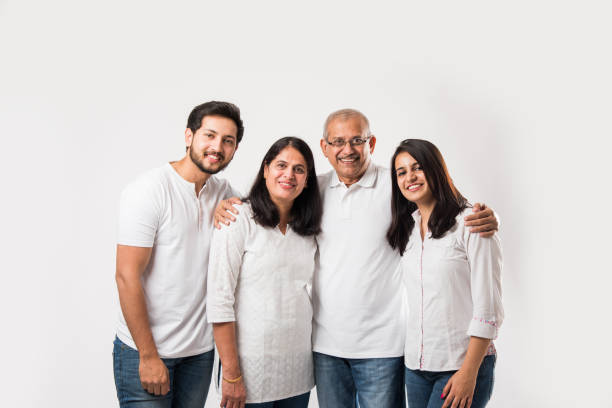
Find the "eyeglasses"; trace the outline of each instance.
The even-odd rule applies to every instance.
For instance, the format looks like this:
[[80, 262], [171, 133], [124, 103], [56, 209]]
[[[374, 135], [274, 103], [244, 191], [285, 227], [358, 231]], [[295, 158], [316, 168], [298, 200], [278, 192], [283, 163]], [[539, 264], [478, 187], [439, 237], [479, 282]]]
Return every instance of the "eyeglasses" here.
[[359, 146], [360, 146], [366, 143], [371, 137], [372, 136], [369, 136], [365, 138], [357, 137], [353, 138], [348, 141], [345, 140], [340, 138], [332, 140], [331, 142], [327, 140], [326, 141], [327, 144], [332, 146], [336, 148], [343, 148], [348, 142], [352, 147]]

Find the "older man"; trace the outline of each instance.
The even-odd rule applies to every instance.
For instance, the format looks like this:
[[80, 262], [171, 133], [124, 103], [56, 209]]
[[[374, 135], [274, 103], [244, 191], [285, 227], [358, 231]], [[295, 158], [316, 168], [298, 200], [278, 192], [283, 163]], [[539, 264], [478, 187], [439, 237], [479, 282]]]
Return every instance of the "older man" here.
[[[313, 345], [317, 396], [321, 408], [353, 408], [358, 403], [361, 408], [394, 408], [404, 406], [403, 377], [404, 332], [405, 315], [398, 253], [387, 244], [386, 234], [391, 218], [391, 183], [389, 170], [373, 163], [370, 159], [376, 144], [376, 138], [370, 131], [369, 121], [361, 112], [351, 109], [344, 109], [331, 113], [325, 122], [321, 150], [334, 169], [318, 178], [324, 205], [322, 232], [317, 238], [319, 251], [313, 285], [314, 320], [313, 325]], [[486, 233], [497, 229], [497, 222], [491, 209], [484, 209], [470, 216], [466, 225], [476, 226], [472, 231]], [[216, 219], [234, 218], [220, 210], [231, 209], [227, 202], [217, 208]]]

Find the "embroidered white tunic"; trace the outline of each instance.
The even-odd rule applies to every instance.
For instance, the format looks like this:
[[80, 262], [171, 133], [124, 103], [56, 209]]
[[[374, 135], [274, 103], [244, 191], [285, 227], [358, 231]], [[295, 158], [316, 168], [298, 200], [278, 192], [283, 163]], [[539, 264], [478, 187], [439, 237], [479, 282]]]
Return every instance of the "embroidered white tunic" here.
[[470, 214], [472, 210], [468, 209], [456, 217], [456, 225], [439, 239], [433, 239], [429, 231], [422, 241], [419, 228], [421, 218], [418, 210], [412, 214], [415, 224], [401, 262], [404, 272], [409, 310], [407, 324], [405, 350], [405, 364], [408, 368], [429, 371], [446, 371], [459, 369], [463, 363], [471, 336], [495, 339], [504, 316], [501, 300], [501, 281], [502, 255], [500, 241], [496, 233], [492, 238], [484, 238], [469, 232], [464, 223], [464, 217]]
[[239, 360], [246, 389], [248, 403], [258, 403], [282, 399], [302, 394], [312, 389], [314, 382], [311, 337], [312, 325], [312, 305], [310, 295], [316, 249], [315, 237], [302, 237], [288, 227], [284, 236], [278, 228], [263, 227], [254, 222], [250, 205], [246, 203], [240, 207], [236, 222], [215, 231], [210, 254], [207, 307], [208, 321], [214, 323], [235, 321]]

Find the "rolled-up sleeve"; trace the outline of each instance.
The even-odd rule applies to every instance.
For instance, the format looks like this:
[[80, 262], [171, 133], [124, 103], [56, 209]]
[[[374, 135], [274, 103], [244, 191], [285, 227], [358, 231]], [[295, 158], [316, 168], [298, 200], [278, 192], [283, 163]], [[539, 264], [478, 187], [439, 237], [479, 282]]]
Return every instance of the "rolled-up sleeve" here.
[[489, 238], [483, 238], [478, 234], [469, 233], [466, 242], [467, 255], [469, 260], [471, 279], [471, 292], [473, 307], [473, 316], [469, 326], [467, 335], [491, 339], [497, 339], [498, 331], [504, 319], [504, 312], [502, 304], [501, 274], [502, 268], [502, 253], [500, 240], [497, 234]]
[[221, 230], [214, 230], [210, 252], [207, 282], [207, 318], [210, 323], [232, 322], [236, 320], [234, 307], [236, 287], [241, 268], [246, 239], [248, 234], [248, 222], [246, 218], [246, 211], [241, 211], [235, 222], [228, 226], [222, 225]]

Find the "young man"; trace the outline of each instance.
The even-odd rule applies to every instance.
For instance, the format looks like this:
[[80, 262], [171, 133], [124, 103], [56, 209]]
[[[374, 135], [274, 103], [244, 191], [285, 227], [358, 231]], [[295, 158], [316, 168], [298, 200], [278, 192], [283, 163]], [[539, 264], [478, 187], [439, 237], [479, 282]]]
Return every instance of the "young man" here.
[[206, 290], [208, 255], [213, 225], [212, 221], [214, 209], [219, 201], [236, 195], [227, 182], [213, 176], [229, 164], [242, 138], [244, 130], [239, 109], [231, 103], [211, 101], [195, 107], [189, 116], [185, 132], [186, 154], [181, 160], [165, 164], [144, 174], [125, 188], [120, 201], [116, 278], [122, 312], [120, 316], [114, 347], [114, 374], [120, 407], [203, 407], [208, 393], [213, 368], [213, 344], [212, 329], [206, 318]]

